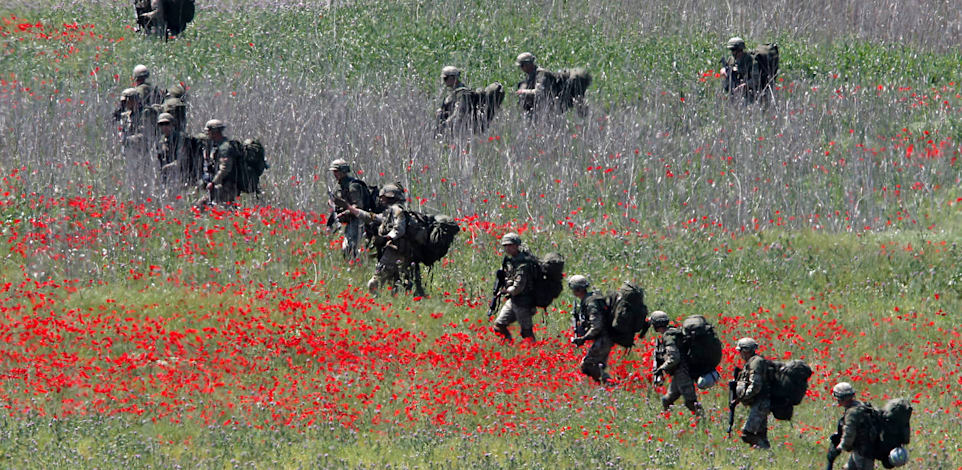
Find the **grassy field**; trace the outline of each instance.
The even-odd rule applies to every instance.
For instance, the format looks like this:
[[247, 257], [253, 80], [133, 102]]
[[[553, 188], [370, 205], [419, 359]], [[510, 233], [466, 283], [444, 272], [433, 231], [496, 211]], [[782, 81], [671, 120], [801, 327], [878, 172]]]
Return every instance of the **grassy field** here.
[[[878, 407], [891, 397], [911, 397], [915, 407], [909, 469], [962, 468], [962, 357], [957, 316], [962, 304], [960, 154], [960, 13], [948, 2], [923, 2], [918, 9], [834, 0], [811, 12], [779, 1], [764, 13], [699, 0], [657, 2], [642, 10], [633, 2], [371, 2], [201, 1], [196, 21], [176, 40], [145, 39], [130, 29], [132, 9], [123, 1], [60, 2], [47, 0], [0, 5], [0, 275], [0, 468], [102, 467], [279, 468], [820, 468], [838, 415], [829, 389], [843, 379]], [[613, 289], [628, 278], [645, 286], [648, 305], [678, 318], [697, 313], [711, 318], [727, 346], [746, 335], [758, 338], [765, 356], [804, 359], [817, 371], [792, 423], [771, 421], [772, 452], [754, 451], [727, 435], [726, 390], [718, 386], [700, 394], [708, 415], [696, 423], [681, 406], [662, 414], [650, 373], [652, 336], [628, 353], [616, 347], [610, 368], [619, 386], [598, 388], [576, 370], [583, 351], [567, 343], [572, 298], [567, 292], [536, 320], [539, 343], [508, 346], [495, 341], [485, 314], [500, 234], [517, 230], [536, 254], [559, 251], [568, 258], [567, 274], [587, 274], [599, 289]], [[231, 136], [262, 138], [271, 164], [260, 200], [245, 196], [241, 210], [200, 212], [189, 207], [190, 194], [163, 194], [152, 169], [122, 161], [111, 112], [136, 63], [150, 65], [155, 83], [189, 85], [191, 132], [213, 116], [227, 120]], [[369, 296], [363, 288], [374, 263], [346, 266], [338, 250], [341, 239], [325, 231], [329, 160], [348, 158], [370, 183], [403, 182], [412, 208], [454, 215], [463, 229], [449, 256], [428, 275], [428, 297]], [[589, 114], [527, 124], [510, 97], [487, 135], [435, 139], [432, 117], [441, 92], [437, 76], [443, 64], [458, 65], [472, 87], [500, 80], [510, 89], [521, 78], [512, 59], [530, 49], [548, 69], [586, 65], [593, 75]], [[767, 110], [727, 106], [718, 95], [717, 63], [727, 37], [736, 33], [753, 43], [777, 41], [783, 52], [778, 107]], [[734, 351], [726, 347], [724, 374], [736, 365]]]

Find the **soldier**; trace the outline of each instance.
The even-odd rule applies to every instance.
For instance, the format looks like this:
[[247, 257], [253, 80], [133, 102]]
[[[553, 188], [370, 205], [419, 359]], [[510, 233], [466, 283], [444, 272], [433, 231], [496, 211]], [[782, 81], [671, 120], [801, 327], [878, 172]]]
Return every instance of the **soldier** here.
[[[407, 215], [404, 210], [403, 205], [405, 197], [401, 188], [393, 184], [386, 184], [379, 192], [379, 204], [387, 208], [382, 212], [377, 214], [363, 210], [352, 204], [347, 204], [347, 212], [364, 222], [378, 224], [376, 246], [379, 252], [379, 258], [375, 267], [375, 273], [368, 282], [369, 291], [373, 294], [377, 292], [380, 286], [385, 285], [391, 286], [394, 295], [402, 281], [402, 276], [407, 277], [414, 268], [411, 262], [410, 244], [405, 237], [407, 233]], [[416, 286], [417, 292], [422, 290], [419, 281]]]
[[149, 82], [150, 72], [148, 68], [142, 64], [137, 64], [133, 70], [133, 87], [137, 89], [141, 99], [141, 103], [145, 108], [161, 104], [164, 99], [165, 92], [153, 85]]
[[535, 56], [529, 52], [524, 52], [516, 57], [516, 64], [525, 74], [525, 79], [519, 83], [517, 93], [521, 108], [527, 115], [549, 109], [555, 105], [552, 93], [555, 87], [556, 76], [549, 71], [535, 65]]
[[[338, 184], [333, 193], [334, 198], [342, 200], [365, 211], [372, 211], [373, 205], [370, 200], [367, 185], [358, 179], [351, 176], [351, 168], [348, 162], [342, 159], [338, 159], [331, 162], [329, 169], [332, 173]], [[347, 260], [352, 261], [358, 258], [361, 239], [364, 233], [360, 219], [349, 212], [336, 217], [337, 221], [343, 226], [345, 239], [342, 244], [342, 252]], [[333, 199], [330, 206], [336, 210]]]
[[176, 84], [168, 90], [165, 98], [161, 106], [161, 111], [173, 115], [176, 129], [182, 133], [186, 131], [186, 124], [187, 104], [186, 91], [181, 84]]
[[839, 419], [836, 432], [830, 439], [834, 447], [829, 450], [828, 460], [832, 462], [844, 451], [850, 452], [850, 458], [842, 470], [872, 470], [874, 466], [872, 443], [875, 430], [873, 412], [870, 405], [862, 403], [855, 399], [855, 391], [851, 384], [844, 382], [840, 382], [833, 387], [832, 394], [836, 398], [838, 405], [844, 408], [843, 416]]
[[682, 352], [683, 332], [676, 328], [670, 328], [670, 318], [664, 311], [654, 311], [649, 317], [648, 322], [655, 331], [662, 335], [656, 339], [655, 358], [658, 365], [654, 372], [657, 381], [665, 372], [673, 377], [665, 395], [661, 397], [662, 406], [666, 412], [679, 397], [684, 397], [685, 406], [697, 416], [703, 416], [703, 406], [698, 402], [694, 384], [689, 371], [689, 367]]
[[233, 167], [242, 157], [240, 149], [229, 141], [224, 134], [225, 124], [217, 119], [210, 119], [205, 125], [206, 135], [209, 141], [208, 145], [203, 152], [203, 189], [207, 191], [194, 205], [203, 206], [213, 203], [218, 204], [232, 204], [240, 194], [236, 183], [232, 178]]
[[119, 115], [120, 125], [120, 134], [121, 144], [129, 159], [131, 152], [135, 149], [139, 150], [144, 142], [143, 108], [141, 104], [141, 98], [136, 88], [128, 88], [122, 91], [121, 100], [121, 111]]
[[188, 183], [191, 179], [189, 175], [194, 167], [191, 163], [189, 153], [187, 149], [187, 138], [177, 129], [175, 117], [169, 113], [161, 113], [157, 120], [157, 125], [160, 131], [160, 137], [157, 142], [156, 149], [156, 154], [160, 168], [162, 180], [165, 184], [173, 180], [182, 185]]
[[143, 29], [145, 34], [166, 35], [167, 29], [166, 18], [164, 8], [164, 2], [161, 0], [134, 0], [135, 10], [137, 17], [137, 23]]
[[746, 51], [746, 45], [744, 40], [738, 37], [732, 37], [726, 44], [727, 49], [731, 52], [730, 56], [723, 57], [720, 62], [722, 67], [721, 71], [723, 82], [723, 90], [729, 97], [740, 96], [746, 105], [754, 99], [754, 90], [757, 89], [756, 78], [753, 74], [753, 59]]
[[446, 88], [446, 95], [439, 108], [436, 112], [437, 122], [437, 134], [441, 134], [446, 130], [453, 132], [463, 131], [474, 122], [473, 109], [471, 101], [471, 90], [460, 81], [460, 70], [453, 66], [445, 66], [441, 73], [441, 78]]
[[588, 290], [590, 284], [586, 277], [581, 275], [574, 275], [569, 278], [568, 285], [574, 295], [578, 299], [572, 313], [575, 320], [575, 336], [571, 338], [571, 342], [579, 347], [589, 340], [594, 340], [580, 366], [582, 373], [602, 384], [609, 384], [610, 376], [605, 371], [606, 366], [610, 352], [614, 344], [606, 325], [607, 305], [605, 297]]
[[738, 340], [735, 348], [745, 363], [742, 370], [736, 378], [736, 400], [749, 408], [749, 413], [741, 432], [741, 439], [755, 448], [764, 449], [770, 448], [770, 444], [767, 438], [767, 423], [770, 410], [770, 384], [766, 383], [769, 376], [770, 362], [760, 355], [756, 354], [758, 344], [753, 338], [745, 337]]
[[507, 326], [517, 321], [521, 328], [521, 337], [533, 341], [535, 337], [533, 331], [533, 317], [535, 313], [534, 283], [537, 273], [536, 260], [527, 250], [522, 248], [520, 235], [511, 231], [502, 237], [501, 244], [505, 253], [502, 263], [502, 269], [505, 273], [505, 286], [501, 293], [509, 297], [501, 309], [495, 321], [494, 331], [509, 342], [513, 339]]

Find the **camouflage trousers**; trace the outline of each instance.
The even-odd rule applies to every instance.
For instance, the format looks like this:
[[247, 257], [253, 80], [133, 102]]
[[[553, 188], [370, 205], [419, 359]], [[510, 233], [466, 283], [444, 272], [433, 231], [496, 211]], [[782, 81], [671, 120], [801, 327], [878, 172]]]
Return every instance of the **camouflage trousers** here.
[[346, 224], [342, 224], [344, 235], [344, 240], [342, 243], [342, 251], [346, 260], [353, 260], [358, 258], [361, 244], [361, 240], [363, 236], [362, 225], [359, 219], [353, 218]]
[[533, 318], [536, 312], [536, 307], [522, 307], [518, 305], [510, 299], [502, 306], [495, 322], [495, 326], [505, 327], [517, 321], [523, 331], [533, 329]]
[[850, 455], [849, 459], [843, 468], [843, 470], [874, 470], [874, 459], [852, 452]]
[[200, 199], [193, 205], [198, 206], [205, 206], [211, 204], [216, 204], [223, 205], [236, 202], [237, 197], [241, 194], [234, 184], [221, 184], [223, 185], [215, 186], [212, 190], [201, 189], [202, 195]]
[[367, 284], [369, 289], [372, 293], [377, 291], [380, 286], [390, 286], [396, 290], [402, 284], [402, 274], [408, 274], [411, 270], [409, 258], [401, 252], [403, 251], [389, 245], [384, 248], [380, 258], [376, 264], [374, 274]]
[[608, 375], [604, 370], [608, 363], [608, 359], [611, 350], [614, 344], [610, 336], [603, 334], [593, 341], [586, 355], [582, 360], [580, 366], [582, 372], [597, 381], [603, 383], [607, 381]]
[[694, 412], [701, 407], [697, 402], [697, 396], [694, 383], [686, 366], [682, 364], [673, 371], [671, 382], [668, 387], [667, 392], [662, 398], [662, 406], [666, 409], [676, 401], [680, 397], [684, 397], [685, 405]]
[[741, 431], [741, 437], [744, 442], [761, 447], [768, 447], [767, 435], [768, 425], [768, 416], [770, 412], [770, 400], [767, 398], [756, 398], [749, 408], [749, 412]]

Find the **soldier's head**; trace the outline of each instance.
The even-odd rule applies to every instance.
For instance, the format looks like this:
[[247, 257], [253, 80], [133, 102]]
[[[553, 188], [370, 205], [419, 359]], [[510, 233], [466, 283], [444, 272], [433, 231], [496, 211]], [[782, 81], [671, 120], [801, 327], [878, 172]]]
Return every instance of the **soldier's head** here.
[[662, 333], [667, 330], [670, 323], [670, 318], [667, 313], [663, 311], [658, 310], [651, 313], [648, 318], [648, 321], [652, 328], [654, 328], [656, 332]]
[[755, 355], [758, 347], [758, 343], [753, 339], [749, 337], [743, 337], [737, 341], [735, 349], [739, 353], [742, 358], [746, 360], [751, 357]]
[[385, 206], [404, 200], [403, 190], [398, 186], [394, 184], [385, 184], [380, 190], [378, 195], [380, 203]]
[[216, 119], [212, 119], [207, 121], [205, 125], [205, 132], [208, 137], [211, 141], [219, 141], [224, 139], [224, 130], [226, 127], [225, 123], [220, 120]]
[[131, 111], [135, 110], [139, 107], [140, 101], [140, 94], [136, 88], [128, 88], [122, 91], [121, 98], [121, 103], [125, 110]]
[[460, 71], [457, 67], [451, 66], [446, 66], [442, 68], [441, 74], [441, 78], [443, 82], [446, 86], [450, 88], [454, 88], [458, 82], [460, 75]]
[[518, 55], [516, 59], [516, 65], [522, 69], [525, 73], [530, 74], [536, 71], [537, 67], [535, 64], [536, 57], [532, 53], [528, 52], [525, 52]]
[[840, 406], [846, 406], [854, 400], [855, 394], [855, 389], [849, 382], [840, 382], [833, 387], [832, 392], [833, 397], [835, 398]]
[[574, 295], [579, 298], [583, 298], [587, 295], [590, 284], [588, 279], [582, 275], [574, 275], [569, 278], [567, 282], [569, 287]]
[[746, 46], [745, 42], [742, 38], [738, 37], [733, 37], [728, 40], [726, 44], [726, 48], [730, 50], [733, 56], [738, 56], [744, 52]]
[[342, 159], [336, 159], [330, 163], [329, 169], [333, 174], [336, 180], [339, 181], [348, 175], [351, 171], [350, 164], [346, 160]]
[[179, 83], [172, 86], [167, 90], [166, 95], [169, 98], [175, 98], [181, 100], [185, 98], [186, 94], [186, 90], [184, 86]]
[[157, 125], [163, 134], [168, 135], [172, 133], [175, 121], [174, 115], [164, 112], [159, 115], [157, 119]]
[[145, 82], [147, 78], [149, 78], [150, 74], [149, 70], [144, 64], [139, 64], [134, 67], [132, 74], [132, 78], [134, 82], [139, 85]]
[[508, 256], [516, 256], [520, 251], [522, 241], [520, 236], [514, 232], [509, 232], [502, 236], [500, 243], [503, 249]]

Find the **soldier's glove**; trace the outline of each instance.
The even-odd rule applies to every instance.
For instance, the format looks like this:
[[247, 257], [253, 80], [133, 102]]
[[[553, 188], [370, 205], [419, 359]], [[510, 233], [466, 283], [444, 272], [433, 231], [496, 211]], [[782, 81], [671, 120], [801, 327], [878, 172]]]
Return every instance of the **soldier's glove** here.
[[577, 346], [581, 346], [587, 341], [582, 337], [573, 337], [572, 339], [571, 337], [571, 342]]

